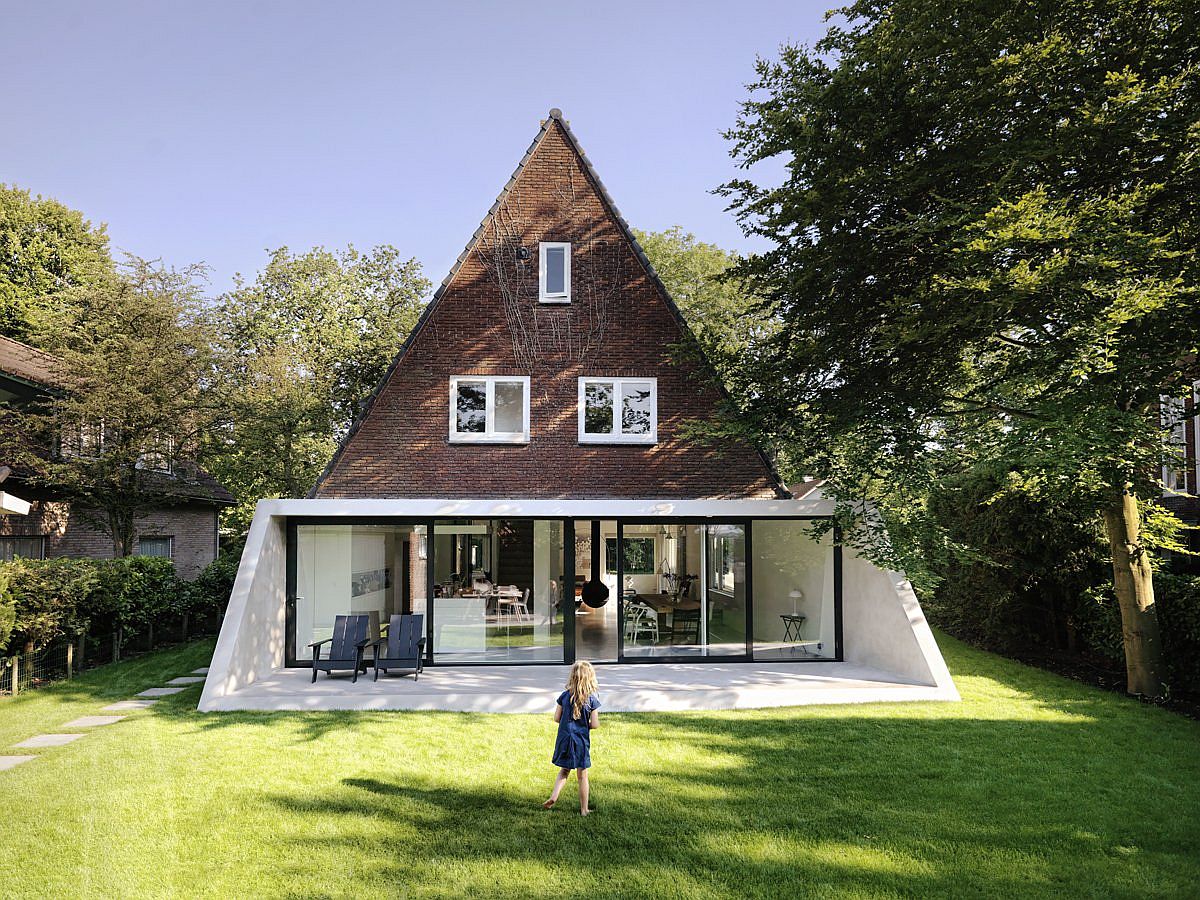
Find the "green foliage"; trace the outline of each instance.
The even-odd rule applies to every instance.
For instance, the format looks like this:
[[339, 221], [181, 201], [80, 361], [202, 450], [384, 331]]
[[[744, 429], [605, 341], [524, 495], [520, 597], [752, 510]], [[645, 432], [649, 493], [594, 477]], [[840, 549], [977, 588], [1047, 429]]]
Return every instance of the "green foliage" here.
[[0, 335], [32, 343], [38, 343], [37, 330], [53, 309], [46, 299], [66, 290], [105, 280], [114, 273], [105, 226], [94, 226], [79, 213], [54, 200], [31, 195], [27, 190], [0, 184]]
[[1100, 508], [1128, 482], [1149, 497], [1164, 447], [1156, 412], [1160, 393], [1181, 391], [1199, 375], [1195, 321], [1200, 260], [1193, 236], [1200, 228], [1200, 208], [1189, 200], [1200, 186], [1200, 70], [1194, 5], [1181, 0], [1002, 3], [902, 2], [852, 4], [816, 48], [786, 47], [777, 62], [760, 61], [758, 82], [730, 136], [745, 167], [771, 158], [788, 161], [781, 185], [738, 180], [723, 188], [746, 228], [772, 245], [736, 269], [772, 304], [784, 327], [748, 359], [741, 386], [765, 435], [831, 478], [831, 490], [844, 497], [878, 497], [899, 490], [898, 511], [921, 495], [921, 485], [982, 458], [1026, 471], [1049, 495], [1067, 490]]
[[101, 632], [120, 630], [127, 636], [143, 632], [155, 622], [166, 617], [180, 614], [186, 606], [188, 586], [177, 577], [173, 561], [156, 557], [132, 556], [95, 562], [97, 573], [97, 588], [88, 596], [84, 606], [90, 622]]
[[1081, 619], [1088, 617], [1086, 592], [1112, 578], [1101, 536], [1079, 505], [1051, 504], [1011, 474], [980, 469], [947, 478], [931, 487], [928, 499], [928, 518], [933, 527], [925, 536], [923, 554], [937, 586], [926, 592], [925, 606], [931, 622], [972, 643], [1002, 652], [1022, 654], [1077, 650], [1075, 632]]
[[[42, 344], [62, 359], [66, 389], [27, 406], [6, 410], [0, 429], [0, 455], [25, 467], [35, 484], [47, 485], [74, 502], [73, 512], [109, 536], [118, 555], [132, 554], [136, 522], [150, 510], [195, 489], [189, 482], [187, 468], [213, 419], [212, 394], [203, 390], [212, 373], [211, 335], [201, 315], [200, 267], [177, 271], [130, 256], [119, 276], [59, 294], [52, 317], [40, 331]], [[155, 469], [170, 464], [176, 477], [166, 477]]]
[[223, 612], [228, 603], [240, 563], [241, 549], [240, 543], [237, 547], [224, 549], [188, 586], [189, 594], [189, 604], [188, 611], [196, 615], [206, 615]]
[[61, 637], [74, 637], [87, 630], [89, 623], [87, 603], [99, 583], [96, 562], [84, 559], [57, 558], [42, 560], [18, 559], [0, 565], [9, 579], [15, 602], [15, 622], [9, 642], [10, 649], [19, 649], [28, 645], [36, 650]]
[[738, 257], [716, 245], [702, 242], [678, 225], [662, 232], [648, 232], [634, 229], [635, 236], [691, 328], [706, 355], [723, 375], [730, 369], [740, 364], [741, 357], [754, 342], [763, 340], [773, 332], [774, 321], [757, 314], [759, 299], [748, 288], [744, 280], [728, 276]]
[[415, 259], [402, 260], [397, 249], [384, 245], [363, 254], [352, 247], [336, 252], [318, 248], [299, 255], [280, 247], [253, 282], [239, 281], [237, 288], [221, 299], [215, 312], [221, 356], [219, 391], [228, 419], [208, 444], [205, 460], [208, 468], [237, 498], [238, 504], [225, 523], [245, 530], [258, 498], [304, 496], [313, 485], [357, 411], [378, 383], [418, 319], [429, 285]]
[[16, 603], [12, 588], [11, 575], [6, 567], [0, 566], [0, 651], [7, 645], [16, 621]]

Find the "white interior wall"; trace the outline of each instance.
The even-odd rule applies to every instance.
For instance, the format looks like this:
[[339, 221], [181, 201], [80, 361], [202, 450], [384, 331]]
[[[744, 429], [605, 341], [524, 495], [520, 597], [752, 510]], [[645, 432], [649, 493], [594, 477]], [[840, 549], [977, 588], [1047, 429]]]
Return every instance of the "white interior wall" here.
[[[807, 534], [808, 523], [800, 521], [784, 521], [776, 522], [756, 520], [753, 524], [754, 637], [756, 641], [778, 642], [783, 640], [784, 623], [780, 616], [794, 612], [807, 616], [801, 632], [804, 641], [819, 641], [823, 644], [822, 655], [833, 656], [835, 634], [833, 608], [833, 563], [832, 538], [826, 534], [818, 543]], [[798, 590], [804, 595], [793, 600], [790, 594]]]

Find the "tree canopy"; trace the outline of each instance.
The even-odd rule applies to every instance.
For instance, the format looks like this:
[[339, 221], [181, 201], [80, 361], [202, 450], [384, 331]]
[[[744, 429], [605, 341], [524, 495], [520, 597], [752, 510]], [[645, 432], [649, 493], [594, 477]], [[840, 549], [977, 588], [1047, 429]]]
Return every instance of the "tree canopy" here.
[[749, 358], [740, 383], [760, 429], [831, 475], [831, 489], [843, 498], [868, 497], [917, 514], [923, 484], [982, 458], [1002, 461], [1041, 489], [1084, 496], [1108, 523], [1126, 631], [1131, 690], [1157, 694], [1153, 594], [1136, 501], [1155, 496], [1164, 447], [1158, 412], [1159, 395], [1182, 394], [1198, 376], [1196, 321], [1200, 265], [1194, 236], [1200, 223], [1200, 54], [1195, 5], [1177, 0], [1089, 0], [1067, 4], [901, 0], [857, 3], [842, 10], [816, 47], [785, 47], [777, 61], [759, 61], [757, 81], [730, 135], [735, 156], [748, 168], [766, 159], [784, 159], [787, 173], [779, 185], [742, 178], [722, 188], [746, 228], [772, 244], [737, 269], [770, 303], [783, 328]]
[[285, 247], [274, 250], [266, 267], [251, 282], [240, 278], [235, 289], [222, 297], [213, 310], [220, 362], [219, 391], [225, 413], [225, 427], [215, 432], [205, 455], [206, 464], [240, 501], [230, 521], [236, 526], [247, 526], [257, 498], [304, 496], [315, 482], [359, 408], [374, 389], [418, 319], [430, 286], [415, 259], [402, 259], [396, 248], [382, 244], [365, 253], [350, 247], [336, 252], [319, 247], [298, 255]]
[[37, 342], [38, 327], [51, 306], [48, 299], [54, 294], [111, 278], [115, 270], [104, 225], [93, 226], [82, 214], [52, 199], [35, 196], [18, 187], [0, 184], [0, 335], [27, 342]]

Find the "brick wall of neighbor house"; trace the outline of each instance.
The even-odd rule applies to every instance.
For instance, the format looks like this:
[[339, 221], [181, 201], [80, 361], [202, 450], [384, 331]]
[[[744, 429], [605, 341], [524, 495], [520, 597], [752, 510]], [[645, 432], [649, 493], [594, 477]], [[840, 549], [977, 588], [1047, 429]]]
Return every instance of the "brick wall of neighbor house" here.
[[[85, 523], [66, 503], [49, 500], [34, 500], [27, 516], [0, 516], [0, 536], [41, 535], [45, 537], [45, 552], [47, 557], [81, 557], [105, 559], [114, 557], [111, 539], [107, 535]], [[200, 504], [183, 504], [155, 510], [137, 524], [138, 536], [169, 536], [173, 538], [173, 558], [180, 577], [192, 579], [215, 558], [217, 535], [217, 512], [214, 507]]]
[[[552, 120], [504, 200], [449, 283], [363, 421], [315, 492], [317, 497], [608, 497], [719, 498], [775, 496], [774, 483], [767, 464], [754, 448], [737, 440], [708, 445], [684, 434], [687, 420], [714, 418], [720, 394], [698, 365], [672, 362], [683, 332], [670, 307], [644, 268], [559, 122]], [[472, 374], [531, 376], [531, 441], [524, 445], [450, 444], [448, 378]], [[577, 379], [581, 376], [652, 376], [658, 378], [658, 444], [651, 446], [579, 445], [577, 431]], [[563, 305], [538, 304], [538, 242], [572, 242], [572, 301]], [[517, 261], [517, 246], [531, 250], [528, 262]]]

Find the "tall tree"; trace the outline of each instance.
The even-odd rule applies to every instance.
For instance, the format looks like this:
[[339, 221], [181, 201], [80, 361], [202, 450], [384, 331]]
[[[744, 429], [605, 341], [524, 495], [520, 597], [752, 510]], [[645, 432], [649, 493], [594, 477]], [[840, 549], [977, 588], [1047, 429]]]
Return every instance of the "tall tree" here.
[[52, 486], [73, 502], [72, 512], [109, 535], [117, 556], [132, 555], [137, 522], [152, 509], [177, 498], [187, 475], [186, 469], [211, 421], [211, 408], [204, 387], [212, 378], [211, 336], [204, 322], [200, 283], [203, 267], [175, 270], [130, 256], [118, 276], [54, 294], [57, 304], [37, 334], [38, 342], [59, 357], [61, 390], [26, 407], [5, 409], [0, 435], [6, 457], [15, 460], [34, 482]]
[[430, 287], [415, 259], [402, 260], [396, 248], [384, 245], [363, 253], [351, 247], [336, 252], [320, 248], [294, 255], [287, 247], [274, 250], [266, 267], [251, 283], [240, 279], [235, 289], [220, 299], [215, 310], [222, 364], [221, 393], [227, 413], [225, 427], [215, 432], [205, 458], [209, 467], [239, 501], [228, 522], [236, 528], [247, 526], [257, 498], [304, 496], [314, 483], [361, 404], [374, 389], [417, 320]]
[[661, 232], [650, 232], [634, 229], [634, 234], [709, 358], [723, 375], [740, 365], [742, 355], [754, 344], [763, 340], [778, 326], [775, 322], [758, 314], [760, 300], [749, 288], [744, 279], [732, 277], [731, 272], [737, 260], [736, 255], [714, 244], [702, 242], [678, 225]]
[[1160, 394], [1182, 394], [1197, 376], [1197, 232], [1200, 225], [1200, 25], [1195, 4], [1184, 0], [1082, 0], [1073, 3], [930, 0], [863, 1], [845, 8], [815, 48], [785, 47], [778, 61], [759, 61], [758, 78], [731, 134], [734, 154], [745, 167], [773, 157], [787, 162], [781, 185], [738, 180], [723, 189], [746, 228], [772, 243], [739, 269], [770, 301], [785, 327], [753, 361], [744, 381], [760, 428], [829, 470], [840, 496], [901, 490], [917, 497], [920, 485], [979, 457], [1004, 462], [1049, 493], [1061, 490], [1083, 495], [1106, 525], [1124, 630], [1129, 692], [1157, 696], [1164, 689], [1150, 559], [1141, 529], [1140, 505], [1155, 496], [1164, 447], [1157, 413]]
[[0, 183], [0, 335], [35, 343], [40, 320], [55, 307], [48, 298], [70, 289], [99, 283], [111, 278], [115, 270], [104, 225], [94, 226], [79, 213], [52, 199], [31, 196], [30, 191]]

